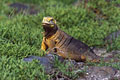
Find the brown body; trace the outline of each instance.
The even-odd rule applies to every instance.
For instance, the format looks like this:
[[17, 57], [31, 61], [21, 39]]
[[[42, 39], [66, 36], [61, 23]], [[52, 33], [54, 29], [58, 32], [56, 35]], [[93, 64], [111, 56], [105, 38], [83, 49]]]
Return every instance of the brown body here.
[[48, 38], [44, 37], [41, 48], [44, 50], [47, 50], [49, 48], [50, 51], [51, 49], [53, 53], [54, 52], [60, 56], [62, 56], [64, 58], [68, 58], [73, 59], [77, 61], [86, 61], [86, 59], [89, 60], [97, 60], [98, 58], [99, 57], [95, 54], [93, 52], [87, 45], [80, 41], [72, 37], [59, 29], [58, 29], [56, 33]]
[[65, 32], [58, 28], [57, 24], [56, 26], [56, 21], [51, 17], [45, 17], [43, 20], [42, 24], [45, 31], [44, 34], [43, 40], [41, 45], [41, 49], [45, 51], [48, 50], [50, 52], [56, 53], [58, 55], [64, 57], [62, 58], [67, 58], [72, 59], [78, 61], [89, 61], [98, 62], [100, 59], [109, 60], [109, 58], [103, 58], [96, 55], [86, 44], [76, 39], [65, 33]]

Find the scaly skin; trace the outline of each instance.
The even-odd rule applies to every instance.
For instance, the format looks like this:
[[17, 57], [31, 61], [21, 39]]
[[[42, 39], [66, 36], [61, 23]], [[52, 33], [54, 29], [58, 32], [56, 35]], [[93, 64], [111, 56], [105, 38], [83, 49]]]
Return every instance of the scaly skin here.
[[88, 61], [97, 62], [102, 58], [98, 56], [86, 45], [86, 44], [72, 37], [64, 32], [65, 31], [60, 30], [56, 24], [56, 21], [51, 17], [44, 17], [42, 23], [44, 31], [45, 29], [43, 40], [41, 45], [41, 49], [45, 51], [48, 50], [53, 52], [60, 56], [64, 57], [62, 58], [67, 58], [72, 59], [78, 61]]

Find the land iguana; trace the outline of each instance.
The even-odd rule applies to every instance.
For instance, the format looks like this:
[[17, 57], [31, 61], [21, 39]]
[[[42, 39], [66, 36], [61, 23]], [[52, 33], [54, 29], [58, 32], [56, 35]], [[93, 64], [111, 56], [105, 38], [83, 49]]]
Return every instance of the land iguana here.
[[88, 61], [97, 62], [101, 60], [101, 59], [106, 60], [109, 58], [104, 58], [96, 55], [90, 47], [84, 43], [74, 38], [63, 31], [57, 26], [56, 21], [53, 17], [44, 17], [42, 23], [43, 28], [45, 32], [44, 31], [44, 35], [41, 45], [41, 49], [45, 51], [47, 51], [45, 50], [51, 51], [64, 58], [66, 58], [78, 61]]

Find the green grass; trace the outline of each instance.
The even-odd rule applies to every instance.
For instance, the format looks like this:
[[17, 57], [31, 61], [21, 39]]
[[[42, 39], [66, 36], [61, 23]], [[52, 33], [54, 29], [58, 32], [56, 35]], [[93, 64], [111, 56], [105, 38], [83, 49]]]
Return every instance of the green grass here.
[[24, 60], [19, 60], [13, 57], [9, 57], [3, 56], [0, 58], [0, 71], [1, 69], [0, 78], [2, 80], [9, 80], [7, 79], [12, 80], [22, 80], [20, 79], [24, 80], [22, 79], [27, 80], [36, 80], [34, 79], [39, 80], [45, 80], [49, 78], [49, 75], [45, 74], [43, 66], [39, 65], [41, 64], [36, 64], [39, 62], [37, 61], [32, 61], [31, 63], [27, 62], [22, 61]]
[[[116, 7], [115, 4], [120, 4], [119, 0], [113, 1], [109, 3], [108, 3], [103, 0], [91, 0], [91, 2], [88, 2], [88, 7], [91, 6], [95, 8], [98, 8], [103, 14], [107, 15], [107, 19], [103, 19], [97, 16], [94, 12], [83, 7], [83, 4], [77, 7], [73, 6], [73, 3], [78, 0], [68, 0], [70, 1], [62, 0], [12, 0], [1, 0], [0, 3], [1, 7], [0, 8], [0, 56], [1, 63], [0, 61], [1, 71], [0, 77], [1, 75], [1, 79], [8, 79], [6, 78], [15, 79], [20, 79], [20, 77], [23, 79], [28, 79], [32, 78], [33, 80], [36, 76], [40, 79], [44, 80], [49, 77], [44, 73], [44, 71], [40, 72], [41, 68], [43, 67], [38, 67], [38, 65], [33, 62], [34, 63], [28, 63], [26, 64], [20, 60], [27, 56], [32, 55], [42, 56], [42, 51], [40, 50], [42, 38], [43, 36], [42, 34], [43, 30], [41, 25], [42, 19], [45, 16], [50, 16], [54, 17], [57, 21], [58, 26], [64, 31], [70, 35], [82, 41], [90, 46], [94, 46], [103, 47], [104, 43], [103, 39], [109, 34], [115, 31], [120, 29], [120, 8]], [[13, 3], [13, 2], [17, 2], [24, 3], [36, 6], [39, 10], [40, 12], [36, 15], [26, 15], [20, 14], [14, 15], [14, 9], [9, 7], [8, 4]], [[118, 38], [110, 45], [105, 47], [109, 50], [116, 50], [116, 49], [120, 50], [120, 38]], [[27, 68], [28, 69], [19, 69], [21, 68], [12, 69], [16, 66], [22, 66], [23, 68], [24, 64]], [[75, 76], [73, 75], [75, 74], [67, 72], [69, 73], [65, 75], [69, 75], [70, 77]], [[118, 66], [119, 63], [112, 66], [114, 67], [119, 69]], [[11, 74], [8, 77], [8, 75], [11, 71], [12, 70], [13, 70]], [[29, 76], [32, 72], [36, 72], [32, 74], [34, 75]], [[7, 63], [3, 65], [4, 62], [8, 62]], [[63, 68], [63, 73], [65, 73], [65, 71]], [[13, 15], [10, 18], [9, 15]], [[28, 67], [32, 64], [34, 64], [30, 67]], [[22, 70], [26, 70], [23, 73]], [[20, 73], [16, 73], [17, 70]], [[6, 75], [2, 76], [2, 74]], [[111, 66], [112, 65], [108, 64], [109, 65]], [[11, 62], [8, 61], [10, 60]], [[41, 78], [40, 77], [42, 74]]]
[[[75, 69], [76, 69], [74, 66], [74, 65], [68, 62], [67, 63], [63, 63], [59, 61], [59, 60], [56, 58], [55, 63], [54, 63], [55, 65], [54, 65], [57, 69], [56, 71], [57, 71], [57, 73], [53, 75], [53, 78], [55, 75], [59, 74], [59, 72], [62, 73], [62, 75], [64, 75], [67, 76], [68, 78], [73, 79], [73, 80], [79, 77], [78, 76], [79, 76], [77, 73], [75, 73]], [[81, 70], [81, 73], [84, 73], [84, 71], [83, 70]], [[58, 71], [57, 70], [58, 70]]]

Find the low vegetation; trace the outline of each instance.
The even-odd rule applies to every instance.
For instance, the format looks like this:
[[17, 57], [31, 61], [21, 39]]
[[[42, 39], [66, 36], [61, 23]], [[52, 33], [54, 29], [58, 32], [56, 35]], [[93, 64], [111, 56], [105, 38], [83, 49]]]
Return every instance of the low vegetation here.
[[[23, 58], [30, 55], [35, 55], [40, 56], [44, 55], [41, 53], [43, 53], [40, 49], [40, 47], [43, 35], [42, 34], [43, 30], [41, 24], [42, 18], [45, 16], [50, 16], [54, 17], [57, 21], [58, 26], [64, 31], [77, 39], [81, 40], [82, 41], [90, 46], [104, 47], [108, 49], [109, 50], [120, 50], [120, 37], [116, 39], [112, 43], [105, 47], [104, 38], [111, 33], [120, 29], [120, 7], [119, 7], [115, 5], [120, 4], [120, 0], [115, 0], [108, 2], [104, 0], [91, 0], [87, 3], [87, 7], [85, 9], [83, 1], [77, 6], [76, 7], [77, 0], [68, 0], [70, 1], [64, 0], [13, 0], [1, 0], [0, 3], [1, 7], [0, 8], [0, 56], [0, 68], [1, 72], [0, 75], [1, 79], [5, 80], [8, 79], [38, 79], [45, 80], [50, 77], [46, 73], [45, 75], [43, 67], [39, 65], [34, 61], [31, 63], [26, 63], [22, 61]], [[19, 13], [15, 14], [15, 8], [13, 8], [9, 7], [9, 5], [16, 2], [19, 3], [23, 3], [27, 5], [36, 7], [36, 8], [39, 12], [38, 14], [34, 15], [25, 14]], [[115, 67], [117, 66], [118, 69], [120, 69], [118, 64], [116, 64], [112, 66]], [[71, 75], [73, 73], [67, 73]], [[95, 11], [94, 9], [96, 9], [96, 13]], [[64, 70], [63, 73], [65, 73]], [[111, 64], [106, 64], [109, 65]]]

